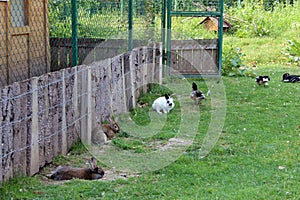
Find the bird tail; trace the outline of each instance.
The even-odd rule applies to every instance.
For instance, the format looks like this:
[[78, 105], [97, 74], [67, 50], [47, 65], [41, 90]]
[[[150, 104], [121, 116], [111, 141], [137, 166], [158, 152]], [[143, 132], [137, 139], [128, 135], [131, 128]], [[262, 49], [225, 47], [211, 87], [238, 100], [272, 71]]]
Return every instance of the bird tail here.
[[196, 91], [197, 90], [197, 86], [195, 82], [193, 82], [192, 85], [193, 91]]

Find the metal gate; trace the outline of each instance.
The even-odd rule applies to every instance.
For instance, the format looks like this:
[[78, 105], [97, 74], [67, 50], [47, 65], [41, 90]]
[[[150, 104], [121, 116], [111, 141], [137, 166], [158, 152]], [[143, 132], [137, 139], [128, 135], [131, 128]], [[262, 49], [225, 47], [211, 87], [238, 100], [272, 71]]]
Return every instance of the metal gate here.
[[[165, 55], [166, 59], [165, 63], [166, 67], [165, 74], [169, 75], [175, 72], [186, 76], [221, 76], [222, 56], [223, 21], [223, 0], [193, 0], [189, 1], [179, 0], [164, 0], [163, 18], [163, 47], [165, 50]], [[209, 16], [218, 18], [218, 37], [214, 40], [209, 40], [171, 41], [172, 16], [195, 17], [205, 17]]]

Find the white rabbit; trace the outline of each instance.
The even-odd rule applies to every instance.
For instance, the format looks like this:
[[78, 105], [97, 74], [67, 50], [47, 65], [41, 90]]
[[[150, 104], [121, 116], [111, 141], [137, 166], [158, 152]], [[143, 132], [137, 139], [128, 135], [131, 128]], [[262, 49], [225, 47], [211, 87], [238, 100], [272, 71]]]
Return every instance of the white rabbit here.
[[168, 113], [173, 109], [175, 105], [174, 100], [169, 94], [165, 94], [165, 96], [157, 98], [153, 103], [152, 106], [153, 109], [160, 114], [163, 113]]

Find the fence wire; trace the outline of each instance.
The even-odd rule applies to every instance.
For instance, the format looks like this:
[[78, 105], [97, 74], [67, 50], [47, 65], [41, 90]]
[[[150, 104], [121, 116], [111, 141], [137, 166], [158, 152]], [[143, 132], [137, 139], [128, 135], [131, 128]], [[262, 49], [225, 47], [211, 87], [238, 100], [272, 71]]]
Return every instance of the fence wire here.
[[[151, 42], [157, 42], [161, 41], [160, 34], [162, 1], [156, 0], [137, 0], [133, 1], [132, 9], [129, 13], [129, 0], [113, 1], [99, 1], [85, 0], [87, 1], [77, 0], [78, 26], [78, 64], [87, 64], [90, 62], [106, 59], [128, 51], [129, 41], [129, 33], [132, 33], [132, 38], [133, 48], [149, 44]], [[72, 45], [71, 44], [71, 22], [71, 1], [56, 1], [52, 0], [49, 5], [50, 13], [50, 25], [51, 65], [51, 71], [54, 71], [71, 66], [71, 61], [72, 57], [71, 52]], [[133, 18], [132, 30], [129, 30], [129, 17]]]
[[[71, 49], [72, 19], [71, 0], [51, 0], [47, 1], [33, 0], [11, 0], [9, 1], [0, 1], [0, 87], [24, 80], [34, 76], [38, 76], [51, 71], [56, 71], [64, 68], [71, 67], [72, 53]], [[132, 0], [133, 3], [131, 12], [129, 12], [129, 0], [108, 0], [104, 1], [84, 0], [77, 0], [77, 6], [78, 16], [77, 20], [78, 28], [78, 63], [82, 65], [85, 61], [93, 61], [115, 56], [128, 50], [129, 34], [131, 31], [133, 42], [133, 47], [141, 46], [152, 42], [158, 42], [162, 41], [161, 35], [162, 13], [164, 1], [156, 0]], [[172, 0], [172, 11], [218, 11], [220, 2], [219, 0]], [[279, 0], [277, 1], [265, 0], [263, 2], [266, 10], [272, 10], [274, 5], [278, 3], [295, 5], [300, 1], [286, 0]], [[247, 1], [225, 0], [225, 4], [229, 7], [236, 6], [242, 6]], [[132, 30], [128, 30], [129, 24], [129, 14], [132, 13]], [[254, 0], [253, 4], [258, 1]]]

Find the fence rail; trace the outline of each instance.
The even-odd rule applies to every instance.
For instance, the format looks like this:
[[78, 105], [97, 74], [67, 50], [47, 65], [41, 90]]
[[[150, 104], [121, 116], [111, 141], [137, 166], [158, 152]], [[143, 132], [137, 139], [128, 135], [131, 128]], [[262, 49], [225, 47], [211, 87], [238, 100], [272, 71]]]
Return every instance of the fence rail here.
[[11, 178], [27, 175], [32, 175], [38, 172], [41, 167], [50, 162], [59, 154], [65, 154], [69, 150], [72, 143], [80, 138], [86, 142], [90, 143], [91, 131], [95, 123], [101, 122], [111, 115], [117, 115], [133, 108], [142, 90], [146, 90], [144, 86], [151, 82], [162, 82], [162, 77], [161, 46], [156, 44], [141, 48], [137, 48], [130, 52], [88, 65], [82, 65], [46, 74], [7, 86], [3, 87], [0, 92], [0, 128], [1, 134], [0, 141], [1, 145], [0, 158], [0, 184], [5, 181]]
[[[218, 53], [218, 39], [200, 39], [198, 40], [171, 40], [171, 57], [170, 68], [177, 73], [184, 75], [214, 75], [219, 74], [217, 53]], [[105, 59], [110, 58], [124, 52], [127, 48], [128, 40], [118, 39], [112, 39], [108, 40], [88, 38], [82, 38], [78, 40], [78, 50], [79, 64], [86, 64]], [[50, 38], [51, 54], [51, 71], [56, 71], [65, 68], [71, 67], [72, 53], [72, 46], [70, 38]], [[145, 41], [139, 40], [134, 40], [133, 47], [142, 46]]]
[[219, 71], [218, 64], [218, 39], [201, 39], [197, 40], [171, 40], [171, 50], [170, 67], [173, 71], [173, 73], [178, 73], [182, 75], [218, 75]]
[[[98, 61], [113, 57], [127, 51], [128, 47], [128, 40], [122, 39], [112, 39], [104, 40], [106, 39], [86, 38], [78, 38], [78, 64], [87, 64], [96, 61]], [[65, 68], [71, 67], [72, 61], [72, 38], [50, 38], [51, 58], [51, 71], [56, 71]], [[140, 40], [133, 40], [133, 46], [135, 47], [142, 46], [144, 42]]]

